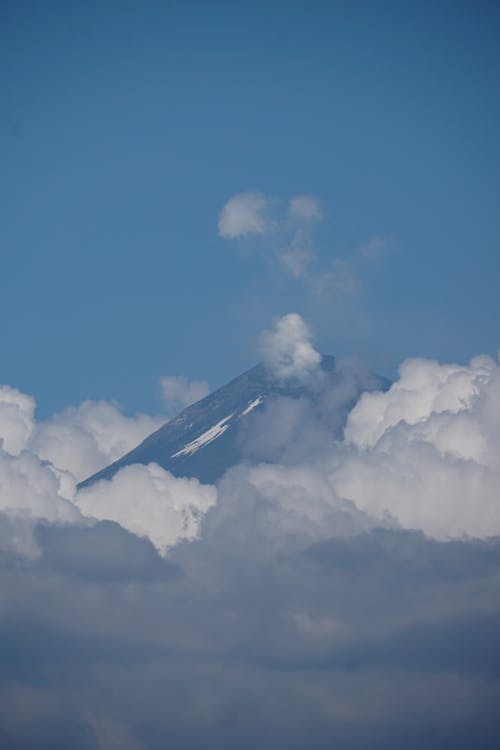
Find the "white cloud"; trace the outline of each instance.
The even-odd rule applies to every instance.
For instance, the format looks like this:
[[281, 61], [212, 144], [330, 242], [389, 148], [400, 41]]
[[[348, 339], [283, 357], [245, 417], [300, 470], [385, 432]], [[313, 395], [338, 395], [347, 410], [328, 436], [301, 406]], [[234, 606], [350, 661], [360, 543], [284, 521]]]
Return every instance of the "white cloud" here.
[[364, 394], [349, 416], [345, 431], [347, 442], [339, 456], [332, 458], [331, 479], [337, 494], [353, 501], [361, 509], [381, 519], [389, 513], [405, 527], [419, 529], [431, 536], [441, 539], [470, 535], [483, 538], [500, 534], [500, 464], [498, 448], [500, 441], [500, 368], [490, 357], [477, 357], [468, 366], [442, 365], [430, 360], [408, 360], [400, 367], [400, 378], [387, 393]]
[[271, 198], [259, 192], [247, 192], [235, 195], [226, 204], [222, 210], [219, 220], [219, 235], [226, 239], [234, 239], [253, 234], [262, 238], [272, 233], [272, 245], [268, 241], [267, 254], [272, 258], [276, 258], [289, 273], [296, 278], [307, 278], [309, 267], [316, 257], [311, 240], [311, 223], [323, 218], [320, 201], [311, 195], [302, 195], [296, 196], [287, 201], [279, 198]]
[[296, 313], [289, 313], [275, 321], [274, 330], [262, 332], [259, 341], [259, 351], [265, 362], [279, 378], [302, 378], [314, 371], [318, 366], [321, 360], [321, 355], [314, 348], [311, 342], [312, 336], [309, 328], [300, 315]]
[[[0, 512], [7, 518], [8, 532], [0, 534], [0, 547], [31, 556], [36, 555], [37, 547], [33, 539], [33, 528], [36, 521], [43, 520], [53, 523], [67, 523], [81, 521], [81, 514], [71, 501], [75, 491], [75, 486], [71, 476], [56, 470], [49, 464], [44, 463], [35, 455], [28, 451], [22, 451], [15, 457], [0, 448]], [[3, 531], [5, 531], [5, 521], [2, 520]]]
[[360, 447], [374, 446], [385, 433], [400, 422], [410, 425], [424, 425], [436, 415], [446, 412], [450, 415], [470, 411], [483, 388], [489, 383], [496, 368], [495, 362], [489, 357], [478, 357], [471, 360], [470, 366], [450, 364], [442, 365], [433, 360], [419, 359], [408, 359], [399, 367], [399, 378], [386, 393], [364, 393], [350, 414], [345, 431], [346, 439]]
[[[201, 517], [216, 500], [216, 488], [200, 485], [196, 479], [177, 479], [156, 465], [125, 467], [109, 482], [100, 482], [76, 494], [76, 483], [94, 473], [129, 451], [164, 422], [164, 418], [140, 414], [130, 417], [124, 416], [116, 405], [105, 402], [85, 402], [77, 407], [69, 407], [41, 424], [34, 421], [35, 399], [5, 385], [0, 390], [0, 433], [5, 449], [0, 447], [0, 511], [4, 516], [3, 531], [8, 525], [9, 533], [0, 533], [0, 547], [30, 556], [38, 553], [32, 531], [39, 520], [52, 523], [89, 522], [83, 516], [116, 521], [134, 533], [147, 536], [163, 551], [180, 539], [190, 539], [196, 535]], [[207, 393], [207, 384], [200, 382], [190, 383], [183, 378], [164, 378], [164, 385], [170, 399], [195, 400]]]
[[323, 216], [321, 205], [318, 199], [309, 195], [300, 195], [293, 198], [289, 201], [289, 214], [296, 220], [301, 221], [320, 220]]
[[193, 478], [177, 478], [154, 463], [147, 465], [133, 465], [122, 468], [111, 480], [102, 480], [79, 491], [75, 500], [78, 507], [84, 515], [103, 520], [113, 520], [136, 535], [148, 537], [161, 553], [165, 553], [167, 549], [181, 540], [195, 539], [198, 534], [201, 519], [208, 509], [216, 502], [217, 492], [214, 486], [202, 484]]
[[258, 555], [283, 549], [301, 549], [326, 539], [350, 537], [378, 526], [390, 525], [389, 521], [381, 522], [337, 496], [326, 473], [311, 462], [295, 466], [263, 463], [255, 466], [241, 465], [227, 472], [219, 484], [219, 498], [216, 510], [207, 521], [210, 534], [224, 530], [224, 537], [231, 538], [236, 545], [247, 546], [258, 549]]
[[18, 455], [24, 448], [32, 433], [34, 425], [35, 400], [31, 396], [22, 393], [16, 389], [5, 385], [0, 387], [0, 440], [3, 440], [3, 448], [12, 455]]
[[15, 456], [27, 449], [59, 469], [71, 472], [77, 481], [81, 481], [120, 457], [132, 449], [149, 434], [165, 422], [165, 417], [148, 415], [140, 413], [130, 417], [125, 416], [115, 404], [102, 401], [98, 402], [86, 401], [76, 407], [68, 407], [45, 421], [35, 422], [35, 401], [33, 397], [8, 386], [0, 386], [0, 436], [5, 451]]
[[70, 471], [75, 477], [77, 481], [81, 481], [120, 457], [132, 449], [153, 431], [166, 421], [164, 417], [154, 417], [144, 414], [137, 414], [131, 417], [126, 417], [114, 403], [86, 401], [76, 407], [69, 407], [46, 421], [36, 425], [28, 447], [42, 458], [49, 461], [59, 468]]
[[160, 386], [162, 399], [165, 407], [168, 413], [173, 413], [190, 405], [198, 401], [208, 395], [210, 391], [207, 381], [200, 381], [196, 380], [190, 381], [183, 376], [164, 376], [160, 378]]
[[272, 227], [272, 223], [267, 214], [271, 201], [263, 194], [259, 192], [243, 192], [235, 195], [228, 200], [221, 212], [218, 224], [219, 235], [224, 238], [233, 239], [251, 234], [266, 234]]

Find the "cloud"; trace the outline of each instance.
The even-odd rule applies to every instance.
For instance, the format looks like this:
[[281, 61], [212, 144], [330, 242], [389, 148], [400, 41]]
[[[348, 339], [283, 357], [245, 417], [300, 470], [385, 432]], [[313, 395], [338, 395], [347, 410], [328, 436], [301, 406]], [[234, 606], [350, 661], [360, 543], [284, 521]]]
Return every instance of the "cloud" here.
[[145, 465], [136, 464], [122, 468], [111, 480], [102, 480], [80, 490], [75, 499], [75, 503], [84, 515], [98, 519], [115, 521], [135, 534], [149, 538], [161, 553], [165, 553], [167, 549], [181, 540], [191, 540], [197, 537], [201, 518], [216, 501], [217, 493], [213, 486], [203, 485], [195, 478], [176, 478], [156, 464]]
[[272, 227], [272, 221], [267, 215], [271, 202], [265, 195], [259, 192], [245, 192], [234, 195], [227, 201], [220, 214], [218, 225], [219, 235], [224, 238], [233, 239], [253, 234], [262, 235], [267, 233]]
[[316, 255], [309, 238], [306, 232], [299, 228], [295, 232], [287, 246], [279, 251], [278, 256], [280, 262], [295, 279], [309, 277], [309, 268], [316, 258]]
[[369, 261], [378, 261], [389, 248], [391, 243], [388, 239], [381, 237], [373, 237], [360, 247], [359, 252], [362, 259]]
[[[348, 310], [348, 305], [359, 298], [367, 266], [381, 259], [391, 245], [390, 240], [375, 235], [351, 253], [340, 255], [329, 248], [327, 253], [316, 247], [314, 235], [317, 225], [325, 216], [321, 201], [315, 196], [304, 194], [295, 196], [289, 199], [268, 196], [261, 192], [248, 192], [234, 195], [222, 209], [219, 220], [219, 235], [228, 241], [247, 237], [255, 255], [270, 263], [274, 271], [276, 265], [302, 285], [310, 300], [323, 305], [336, 305], [344, 317], [355, 312]], [[359, 326], [359, 317], [354, 315], [354, 319]]]
[[259, 351], [264, 361], [279, 378], [302, 378], [316, 370], [321, 360], [321, 356], [314, 348], [311, 342], [312, 336], [309, 327], [298, 313], [290, 313], [276, 320], [273, 329], [262, 333], [259, 340]]
[[289, 201], [289, 213], [295, 220], [304, 221], [317, 220], [322, 218], [323, 214], [320, 202], [317, 198], [309, 195], [301, 195], [293, 198]]
[[32, 433], [34, 424], [35, 400], [31, 396], [22, 393], [18, 390], [9, 386], [3, 385], [0, 389], [0, 438], [3, 442], [4, 449], [13, 455], [18, 455], [24, 448]]
[[444, 539], [469, 535], [484, 538], [500, 534], [500, 505], [498, 501], [500, 482], [500, 464], [498, 460], [498, 445], [500, 441], [500, 368], [490, 357], [476, 357], [467, 366], [441, 365], [431, 360], [408, 360], [400, 367], [400, 379], [385, 393], [364, 394], [349, 415], [345, 432], [347, 441], [338, 456], [332, 458], [331, 475], [335, 489], [342, 496], [353, 501], [357, 507], [380, 518], [389, 513], [407, 528], [417, 528], [434, 537]]
[[309, 275], [309, 286], [316, 296], [321, 297], [330, 297], [338, 301], [343, 301], [354, 296], [360, 292], [361, 288], [361, 280], [354, 270], [351, 262], [342, 258], [334, 258], [328, 267], [320, 272]]
[[23, 451], [17, 456], [13, 456], [0, 448], [0, 515], [0, 548], [10, 550], [30, 557], [38, 555], [38, 548], [32, 534], [37, 521], [44, 520], [53, 523], [72, 523], [82, 521], [81, 514], [71, 501], [75, 490], [73, 478], [58, 471], [50, 465], [40, 461], [38, 457], [28, 451]]
[[0, 386], [0, 438], [6, 451], [12, 455], [17, 455], [24, 450], [29, 450], [41, 459], [49, 462], [63, 472], [70, 472], [78, 483], [131, 450], [149, 434], [165, 422], [165, 417], [148, 415], [140, 413], [130, 417], [125, 416], [116, 404], [103, 401], [96, 402], [86, 401], [78, 406], [70, 406], [43, 422], [37, 422], [35, 418], [35, 401], [33, 397], [8, 386]]
[[160, 385], [162, 400], [168, 413], [174, 413], [200, 400], [209, 394], [210, 390], [207, 382], [195, 380], [190, 381], [183, 376], [164, 376], [160, 378]]
[[27, 446], [41, 458], [49, 461], [57, 467], [71, 472], [78, 482], [88, 477], [122, 456], [133, 448], [149, 434], [160, 427], [165, 421], [165, 417], [137, 414], [130, 417], [125, 416], [115, 404], [102, 401], [98, 402], [86, 401], [76, 407], [69, 407], [46, 421], [34, 426], [32, 435]]
[[312, 242], [311, 225], [324, 217], [320, 202], [317, 198], [309, 195], [299, 195], [287, 200], [269, 197], [262, 193], [247, 192], [235, 195], [226, 204], [222, 210], [219, 220], [219, 235], [227, 240], [254, 235], [259, 239], [267, 256], [271, 259], [277, 259], [281, 266], [296, 278], [307, 278], [309, 266], [313, 263], [316, 257]]
[[[357, 750], [398, 746], [436, 750], [445, 746], [493, 747], [499, 731], [500, 665], [498, 654], [500, 552], [499, 529], [500, 367], [494, 359], [479, 356], [465, 366], [420, 359], [406, 361], [391, 387], [353, 361], [335, 361], [331, 373], [322, 377], [308, 327], [299, 315], [283, 316], [263, 338], [272, 363], [305, 377], [293, 398], [281, 382], [278, 395], [250, 416], [240, 435], [247, 456], [213, 487], [173, 476], [156, 465], [126, 467], [113, 477], [76, 492], [72, 475], [34, 453], [34, 400], [10, 389], [0, 424], [10, 450], [0, 450], [0, 660], [0, 745], [14, 748], [67, 747], [84, 750], [119, 747], [139, 748], [182, 747], [267, 747], [320, 750], [333, 744]], [[120, 419], [90, 407], [66, 416], [72, 429], [86, 431], [110, 451]]]

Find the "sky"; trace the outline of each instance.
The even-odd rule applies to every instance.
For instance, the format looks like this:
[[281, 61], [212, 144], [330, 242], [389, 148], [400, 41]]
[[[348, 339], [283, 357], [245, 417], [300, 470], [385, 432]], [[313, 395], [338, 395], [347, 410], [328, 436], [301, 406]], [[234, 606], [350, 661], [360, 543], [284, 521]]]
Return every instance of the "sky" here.
[[[393, 376], [400, 361], [409, 355], [464, 362], [477, 353], [495, 354], [498, 347], [500, 239], [498, 133], [500, 129], [498, 9], [492, 2], [186, 2], [2, 2], [0, 6], [0, 83], [3, 103], [0, 130], [2, 200], [0, 310], [3, 322], [2, 380], [35, 395], [41, 417], [86, 399], [116, 399], [127, 412], [159, 410], [160, 377], [181, 376], [217, 387], [256, 362], [256, 336], [278, 316], [297, 311], [313, 326], [319, 351], [362, 358], [378, 371]], [[263, 195], [277, 213], [270, 236], [222, 237], [217, 224], [230, 197], [248, 193]], [[322, 209], [313, 227], [276, 230], [291, 199], [311, 195]], [[315, 256], [310, 275], [290, 273], [279, 260], [281, 250], [300, 242]]]
[[[0, 249], [0, 745], [8, 750], [139, 750], [237, 748], [381, 750], [390, 747], [471, 750], [495, 748], [500, 731], [499, 583], [500, 579], [499, 146], [499, 10], [495, 2], [277, 2], [0, 1]], [[146, 442], [140, 463], [121, 465], [106, 479], [80, 484], [133, 449], [166, 422], [185, 455], [236, 457], [214, 483], [172, 473], [148, 457], [163, 444], [161, 436]], [[260, 360], [262, 368], [227, 391], [214, 390]]]

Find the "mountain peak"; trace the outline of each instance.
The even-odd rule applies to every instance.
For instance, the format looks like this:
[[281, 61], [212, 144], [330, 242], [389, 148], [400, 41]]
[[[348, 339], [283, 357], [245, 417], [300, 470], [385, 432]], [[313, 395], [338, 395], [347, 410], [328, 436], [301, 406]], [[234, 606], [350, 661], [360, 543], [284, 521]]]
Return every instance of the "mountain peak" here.
[[[282, 397], [296, 399], [306, 396], [314, 398], [318, 392], [337, 386], [345, 376], [344, 372], [337, 368], [337, 359], [331, 355], [323, 355], [318, 371], [305, 379], [290, 378], [284, 379], [277, 377], [269, 366], [263, 363], [258, 364], [199, 401], [187, 407], [144, 440], [141, 444], [118, 460], [81, 483], [81, 487], [102, 479], [111, 479], [120, 468], [135, 463], [145, 464], [155, 462], [175, 475], [195, 477], [201, 481], [212, 483], [218, 480], [227, 469], [241, 461], [243, 457], [237, 435], [239, 426], [251, 419], [275, 398]], [[373, 375], [368, 388], [360, 386], [357, 391], [387, 388], [387, 380]]]

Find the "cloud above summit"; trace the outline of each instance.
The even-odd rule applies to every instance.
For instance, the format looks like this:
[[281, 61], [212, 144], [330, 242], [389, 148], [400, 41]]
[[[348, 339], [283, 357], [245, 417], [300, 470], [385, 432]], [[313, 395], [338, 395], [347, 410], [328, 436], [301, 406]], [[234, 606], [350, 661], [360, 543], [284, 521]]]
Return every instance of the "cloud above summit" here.
[[289, 313], [276, 320], [272, 329], [265, 331], [260, 335], [258, 347], [260, 354], [264, 361], [278, 377], [286, 379], [295, 377], [301, 379], [309, 374], [317, 368], [321, 360], [321, 356], [312, 343], [312, 334], [309, 327], [298, 313]]

